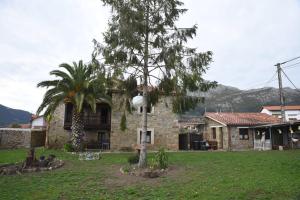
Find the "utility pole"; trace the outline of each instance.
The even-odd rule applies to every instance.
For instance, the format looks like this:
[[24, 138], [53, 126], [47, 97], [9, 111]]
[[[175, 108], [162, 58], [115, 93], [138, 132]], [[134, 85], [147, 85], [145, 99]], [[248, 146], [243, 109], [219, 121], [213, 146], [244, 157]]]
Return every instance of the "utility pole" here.
[[285, 113], [284, 106], [285, 105], [284, 100], [284, 96], [282, 86], [282, 78], [281, 74], [282, 70], [281, 67], [281, 63], [278, 63], [274, 66], [277, 66], [278, 79], [279, 87], [280, 102], [281, 108], [281, 113], [282, 119], [281, 117], [282, 122], [285, 122], [286, 121], [285, 117]]

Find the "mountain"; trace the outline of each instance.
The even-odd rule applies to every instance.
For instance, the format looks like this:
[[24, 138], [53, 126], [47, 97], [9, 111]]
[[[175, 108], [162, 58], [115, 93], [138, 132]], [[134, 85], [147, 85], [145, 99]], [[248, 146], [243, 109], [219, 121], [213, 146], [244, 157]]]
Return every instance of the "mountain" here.
[[22, 110], [14, 109], [4, 106], [0, 104], [0, 127], [6, 127], [11, 124], [16, 123], [29, 123], [31, 118], [32, 114], [26, 111]]
[[[262, 106], [269, 105], [280, 105], [279, 92], [278, 88], [266, 87], [257, 89], [245, 90], [241, 90], [237, 88], [223, 85], [217, 85], [219, 86], [205, 93], [199, 92], [193, 93], [193, 95], [201, 96], [205, 97], [205, 102], [196, 107], [193, 111], [188, 112], [187, 114], [192, 115], [196, 115], [203, 114], [205, 111], [210, 112], [255, 112], [259, 112]], [[287, 87], [283, 89], [285, 100], [285, 105], [300, 105], [300, 91], [293, 89]]]

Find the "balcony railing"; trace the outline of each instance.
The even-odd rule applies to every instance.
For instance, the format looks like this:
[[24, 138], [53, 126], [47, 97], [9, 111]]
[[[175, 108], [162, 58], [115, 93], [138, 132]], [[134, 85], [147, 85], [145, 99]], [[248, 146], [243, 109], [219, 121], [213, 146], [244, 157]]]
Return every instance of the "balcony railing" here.
[[[111, 128], [110, 124], [106, 123], [105, 124], [103, 123], [99, 123], [99, 121], [84, 120], [84, 129], [87, 130], [110, 130]], [[70, 130], [72, 125], [72, 122], [65, 122], [64, 124], [64, 128], [68, 130]]]

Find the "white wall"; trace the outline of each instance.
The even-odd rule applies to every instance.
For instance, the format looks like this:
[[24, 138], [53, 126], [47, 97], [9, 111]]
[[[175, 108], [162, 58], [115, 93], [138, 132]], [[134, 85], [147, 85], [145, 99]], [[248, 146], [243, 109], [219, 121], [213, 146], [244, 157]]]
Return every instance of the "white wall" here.
[[37, 127], [46, 126], [45, 121], [43, 117], [41, 117], [34, 119], [32, 122], [32, 127]]
[[[286, 120], [289, 121], [290, 118], [297, 118], [295, 119], [300, 120], [300, 110], [286, 110], [285, 113]], [[269, 115], [273, 115], [276, 114], [277, 116], [278, 112], [280, 113], [280, 111], [274, 111], [270, 111], [264, 108], [261, 112], [261, 113], [265, 113]], [[281, 116], [278, 117], [281, 118]]]
[[286, 111], [285, 112], [286, 121], [287, 119], [289, 121], [290, 118], [297, 118], [295, 119], [300, 120], [300, 111], [298, 110], [288, 110]]

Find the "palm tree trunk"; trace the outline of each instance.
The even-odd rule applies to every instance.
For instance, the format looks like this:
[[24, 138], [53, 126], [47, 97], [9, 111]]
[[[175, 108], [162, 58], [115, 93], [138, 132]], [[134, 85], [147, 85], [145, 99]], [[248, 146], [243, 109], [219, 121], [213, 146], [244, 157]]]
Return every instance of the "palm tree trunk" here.
[[45, 137], [45, 148], [49, 148], [49, 132], [50, 126], [47, 122]]
[[75, 150], [76, 151], [81, 151], [83, 150], [83, 146], [82, 142], [83, 142], [84, 129], [83, 116], [82, 112], [78, 112], [76, 111], [78, 110], [74, 109], [72, 117], [72, 128], [71, 126], [72, 133], [71, 140], [73, 147]]

